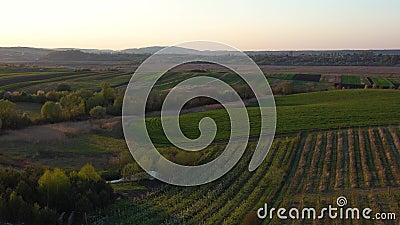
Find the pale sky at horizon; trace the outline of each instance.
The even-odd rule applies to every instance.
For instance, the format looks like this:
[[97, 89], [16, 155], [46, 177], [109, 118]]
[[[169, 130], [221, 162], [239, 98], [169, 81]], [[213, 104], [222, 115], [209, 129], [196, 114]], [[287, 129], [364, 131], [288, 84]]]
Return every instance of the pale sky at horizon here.
[[262, 50], [343, 49], [400, 49], [400, 0], [260, 0], [248, 1], [237, 0], [223, 1], [211, 0], [193, 1], [163, 0], [131, 1], [72, 0], [66, 1], [44, 0], [31, 1], [11, 0], [2, 0], [0, 18], [0, 47], [19, 46], [50, 48], [74, 48], [121, 49], [154, 46], [165, 46], [193, 40], [210, 40], [224, 43], [243, 50]]

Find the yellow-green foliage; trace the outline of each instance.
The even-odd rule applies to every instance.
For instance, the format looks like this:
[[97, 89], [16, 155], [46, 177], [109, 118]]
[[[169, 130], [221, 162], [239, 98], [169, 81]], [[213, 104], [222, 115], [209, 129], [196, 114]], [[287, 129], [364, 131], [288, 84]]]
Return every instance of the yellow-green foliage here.
[[78, 173], [78, 176], [84, 179], [96, 181], [98, 181], [102, 178], [100, 176], [92, 165], [88, 163], [89, 164], [85, 164]]

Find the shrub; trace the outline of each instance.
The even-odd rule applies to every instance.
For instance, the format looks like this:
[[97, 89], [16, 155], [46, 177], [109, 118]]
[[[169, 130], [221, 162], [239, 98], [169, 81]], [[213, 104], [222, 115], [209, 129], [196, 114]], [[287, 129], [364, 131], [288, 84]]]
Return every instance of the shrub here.
[[101, 178], [99, 174], [97, 173], [95, 169], [91, 164], [87, 163], [81, 169], [78, 174], [78, 176], [84, 179], [89, 180], [97, 181], [101, 180]]
[[109, 83], [104, 82], [100, 84], [102, 89], [101, 92], [100, 92], [107, 104], [112, 103], [113, 103], [116, 95], [116, 93], [115, 89], [111, 88]]
[[88, 98], [86, 101], [86, 109], [89, 113], [90, 109], [91, 109], [97, 106], [104, 106], [105, 104], [105, 102], [103, 97], [99, 92], [95, 92], [92, 97]]
[[41, 111], [41, 116], [44, 120], [52, 122], [54, 122], [62, 120], [63, 116], [61, 107], [59, 103], [51, 102], [53, 101], [48, 101], [42, 106]]
[[55, 101], [55, 102], [60, 100], [62, 97], [67, 95], [69, 93], [65, 91], [60, 92], [54, 91], [50, 91], [48, 92], [47, 92], [45, 96], [46, 100], [51, 101]]
[[70, 180], [63, 170], [57, 168], [53, 170], [55, 171], [46, 170], [44, 174], [40, 178], [38, 181], [39, 189], [38, 189], [41, 194], [45, 204], [43, 204], [59, 210], [66, 210], [68, 207], [68, 203], [64, 200], [68, 198], [68, 191], [71, 185]]
[[56, 91], [66, 91], [70, 92], [71, 91], [71, 87], [67, 84], [59, 84], [56, 89]]
[[105, 108], [100, 106], [97, 106], [93, 108], [90, 111], [90, 115], [92, 118], [99, 119], [104, 118], [106, 115], [106, 110]]
[[71, 93], [65, 96], [60, 99], [60, 104], [61, 102], [62, 107], [65, 111], [67, 118], [75, 118], [84, 115], [86, 111], [85, 110], [85, 103], [82, 97], [80, 96], [76, 93]]
[[2, 127], [6, 128], [10, 128], [15, 127], [17, 126], [19, 117], [16, 109], [16, 105], [10, 101], [1, 99], [0, 102], [0, 118], [2, 122]]

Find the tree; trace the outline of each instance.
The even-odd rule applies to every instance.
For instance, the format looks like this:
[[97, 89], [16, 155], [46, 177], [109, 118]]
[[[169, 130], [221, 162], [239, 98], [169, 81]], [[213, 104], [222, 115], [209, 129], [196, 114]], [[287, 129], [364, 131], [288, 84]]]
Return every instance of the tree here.
[[53, 101], [48, 101], [42, 106], [41, 111], [41, 117], [45, 120], [52, 122], [60, 121], [63, 118], [62, 113], [62, 109], [59, 103], [51, 102]]
[[57, 102], [58, 101], [64, 96], [65, 96], [70, 92], [64, 91], [58, 92], [54, 91], [50, 91], [48, 92], [47, 92], [45, 96], [46, 100], [51, 101]]
[[91, 111], [89, 110], [97, 106], [104, 106], [105, 101], [101, 93], [97, 92], [93, 94], [93, 96], [86, 100], [86, 108], [87, 112]]
[[1, 99], [0, 102], [0, 118], [2, 122], [2, 127], [7, 128], [11, 127], [15, 127], [18, 121], [18, 114], [16, 108], [15, 103], [9, 102], [11, 101]]
[[93, 108], [90, 111], [90, 116], [96, 119], [100, 119], [105, 117], [106, 115], [106, 109], [104, 107], [100, 106], [97, 106]]
[[77, 117], [85, 114], [85, 103], [83, 98], [76, 93], [71, 93], [65, 96], [60, 99], [60, 102], [62, 106], [65, 111], [68, 118], [75, 118]]
[[93, 96], [93, 92], [89, 90], [85, 89], [80, 89], [76, 91], [75, 90], [75, 94], [81, 97], [86, 100]]
[[67, 84], [66, 84], [62, 83], [64, 84], [59, 84], [56, 89], [56, 91], [66, 91], [70, 92], [72, 90], [70, 86]]
[[69, 205], [68, 196], [68, 190], [70, 187], [70, 182], [69, 178], [64, 171], [58, 168], [55, 168], [54, 171], [46, 170], [44, 174], [39, 178], [38, 182], [39, 188], [38, 186], [39, 191], [42, 195], [44, 200], [49, 207], [58, 209], [59, 210], [63, 210], [68, 209], [68, 203]]
[[114, 101], [113, 106], [113, 114], [117, 115], [121, 115], [122, 111], [122, 107], [123, 103], [124, 95], [123, 93], [118, 93]]
[[110, 87], [109, 83], [104, 82], [100, 84], [102, 89], [101, 92], [100, 92], [106, 102], [107, 105], [111, 103], [113, 103], [116, 93], [116, 91], [112, 88]]
[[84, 179], [89, 180], [98, 181], [102, 179], [95, 169], [91, 164], [88, 163], [84, 165], [78, 173], [78, 176]]
[[23, 199], [23, 198], [14, 191], [13, 191], [10, 196], [9, 200], [7, 204], [7, 208], [9, 209], [9, 216], [8, 214], [9, 219], [13, 222], [27, 221], [31, 216], [32, 211], [30, 207]]

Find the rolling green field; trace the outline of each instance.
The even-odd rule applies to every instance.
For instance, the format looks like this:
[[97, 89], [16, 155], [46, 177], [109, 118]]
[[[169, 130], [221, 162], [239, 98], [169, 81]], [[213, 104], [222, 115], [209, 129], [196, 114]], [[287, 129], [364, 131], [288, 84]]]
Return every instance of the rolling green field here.
[[360, 76], [342, 76], [342, 82], [340, 83], [344, 84], [359, 85], [361, 84], [361, 81]]
[[277, 78], [285, 80], [293, 80], [295, 76], [295, 74], [282, 74], [278, 76], [277, 77]]
[[[400, 123], [400, 92], [395, 90], [370, 90], [345, 90], [298, 94], [280, 97], [275, 97], [277, 108], [277, 133], [293, 132], [303, 130], [313, 130], [345, 127], [387, 124], [396, 124]], [[199, 136], [198, 123], [203, 117], [207, 116], [213, 118], [216, 122], [219, 129], [216, 138], [218, 140], [228, 140], [230, 132], [230, 122], [227, 114], [225, 110], [210, 111], [181, 115], [180, 120], [181, 128], [186, 135], [193, 138]], [[147, 122], [150, 135], [152, 139], [155, 143], [163, 144], [168, 143], [163, 134], [159, 118], [149, 118]], [[259, 134], [260, 121], [258, 108], [249, 106], [248, 111], [251, 124], [251, 135], [255, 135]]]
[[389, 79], [385, 78], [371, 78], [375, 85], [379, 87], [391, 87], [395, 86], [393, 84]]
[[400, 85], [400, 79], [398, 78], [392, 78], [390, 79], [389, 79], [392, 83], [396, 85]]

